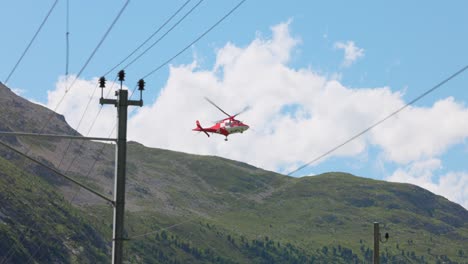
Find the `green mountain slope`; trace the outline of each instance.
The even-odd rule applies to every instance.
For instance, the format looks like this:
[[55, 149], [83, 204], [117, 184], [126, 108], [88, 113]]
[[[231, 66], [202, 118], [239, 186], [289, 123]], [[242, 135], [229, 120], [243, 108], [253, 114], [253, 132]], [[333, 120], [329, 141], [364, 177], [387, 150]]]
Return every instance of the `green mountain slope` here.
[[[125, 245], [125, 258], [128, 263], [369, 263], [372, 255], [373, 221], [382, 222], [381, 232], [390, 232], [390, 240], [381, 245], [382, 263], [468, 263], [468, 211], [456, 204], [416, 186], [372, 180], [343, 173], [329, 173], [312, 177], [294, 178], [262, 170], [243, 163], [216, 157], [194, 155], [166, 150], [149, 148], [131, 141], [128, 145], [127, 181], [126, 230], [129, 240]], [[45, 237], [59, 241], [39, 257], [32, 258], [39, 263], [65, 260], [100, 262], [109, 257], [108, 246], [111, 238], [112, 208], [95, 196], [76, 187], [47, 170], [28, 162], [0, 146], [2, 170], [1, 182], [0, 227], [2, 231], [0, 239], [0, 260], [8, 254], [4, 250], [13, 243], [12, 256], [29, 258], [32, 254], [19, 237], [27, 235], [31, 241], [38, 241]], [[113, 189], [114, 146], [97, 142], [79, 142], [0, 136], [0, 140], [37, 158], [111, 198]], [[11, 131], [34, 132], [49, 119], [53, 120], [45, 131], [58, 134], [77, 134], [62, 117], [41, 106], [34, 105], [17, 96], [0, 84], [0, 128]], [[38, 186], [42, 191], [33, 194], [24, 190], [24, 186]], [[80, 237], [71, 242], [63, 240], [63, 234], [74, 234]], [[26, 232], [31, 225], [38, 232]], [[21, 206], [26, 201], [35, 206]], [[40, 222], [40, 228], [36, 228], [35, 222]]]
[[93, 263], [106, 261], [106, 254], [104, 254], [108, 249], [108, 243], [97, 233], [89, 222], [83, 219], [80, 212], [63, 199], [62, 195], [57, 194], [52, 187], [41, 179], [26, 172], [0, 157], [0, 253], [0, 263], [28, 263], [35, 261], [42, 263]]

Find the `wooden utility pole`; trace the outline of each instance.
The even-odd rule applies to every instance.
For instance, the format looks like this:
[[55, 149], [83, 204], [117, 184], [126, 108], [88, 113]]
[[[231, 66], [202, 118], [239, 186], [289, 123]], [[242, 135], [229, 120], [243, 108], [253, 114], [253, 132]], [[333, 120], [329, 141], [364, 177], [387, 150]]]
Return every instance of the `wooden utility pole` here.
[[[122, 89], [122, 84], [125, 78], [125, 74], [123, 70], [118, 73], [118, 75], [121, 85], [120, 89], [116, 92], [117, 99], [106, 99], [101, 96], [100, 105], [109, 104], [115, 105], [117, 109], [117, 115], [118, 125], [116, 149], [115, 181], [114, 192], [114, 205], [113, 231], [112, 252], [112, 264], [122, 264], [123, 260], [123, 243], [126, 239], [124, 236], [124, 221], [125, 199], [126, 166], [127, 129], [127, 110], [129, 105], [143, 106], [143, 102], [141, 96], [144, 89], [144, 83], [143, 79], [138, 82], [140, 93], [140, 100], [128, 100], [128, 91]], [[105, 88], [105, 81], [104, 77], [101, 77], [100, 82], [100, 87]]]
[[373, 263], [376, 264], [380, 264], [380, 260], [379, 247], [380, 237], [379, 224], [378, 222], [374, 222], [374, 242], [373, 259]]

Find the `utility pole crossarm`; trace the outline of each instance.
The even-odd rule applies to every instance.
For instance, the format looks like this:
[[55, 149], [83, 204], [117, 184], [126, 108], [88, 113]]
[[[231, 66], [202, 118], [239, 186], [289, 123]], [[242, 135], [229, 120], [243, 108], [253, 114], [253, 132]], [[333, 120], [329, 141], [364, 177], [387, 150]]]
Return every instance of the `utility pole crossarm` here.
[[128, 100], [128, 105], [138, 106], [142, 107], [143, 105], [143, 100]]
[[101, 105], [108, 104], [114, 105], [117, 106], [117, 100], [113, 99], [110, 99], [100, 98], [100, 101], [99, 101]]
[[111, 141], [116, 142], [117, 140], [113, 138], [92, 137], [77, 136], [67, 135], [44, 134], [27, 133], [23, 132], [18, 132], [0, 131], [0, 136], [19, 136], [34, 137], [38, 137], [59, 138], [67, 139], [86, 140], [90, 140], [107, 141]]

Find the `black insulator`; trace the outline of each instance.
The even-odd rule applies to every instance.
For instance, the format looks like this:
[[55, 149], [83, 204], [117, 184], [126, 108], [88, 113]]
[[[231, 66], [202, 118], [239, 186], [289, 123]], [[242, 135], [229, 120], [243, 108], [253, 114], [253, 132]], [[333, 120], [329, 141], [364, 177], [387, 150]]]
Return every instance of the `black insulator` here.
[[389, 238], [389, 234], [387, 232], [385, 235], [385, 239], [388, 240]]
[[140, 79], [138, 82], [138, 90], [142, 91], [144, 90], [145, 82], [143, 79]]
[[102, 77], [100, 77], [99, 80], [99, 86], [100, 88], [104, 88], [106, 83], [106, 80], [104, 76]]
[[121, 82], [125, 80], [125, 74], [124, 70], [122, 70], [118, 72], [118, 77], [120, 82], [121, 80]]

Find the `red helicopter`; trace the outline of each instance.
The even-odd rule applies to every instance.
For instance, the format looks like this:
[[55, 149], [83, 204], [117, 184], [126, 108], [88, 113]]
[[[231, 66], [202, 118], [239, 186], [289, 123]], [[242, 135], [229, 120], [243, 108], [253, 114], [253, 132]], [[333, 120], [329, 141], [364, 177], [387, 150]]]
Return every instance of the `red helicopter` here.
[[192, 129], [194, 131], [203, 132], [209, 137], [211, 136], [208, 133], [215, 133], [220, 134], [225, 136], [225, 141], [228, 140], [227, 136], [234, 133], [242, 133], [250, 127], [240, 121], [235, 119], [235, 117], [249, 109], [247, 107], [239, 113], [234, 115], [230, 115], [222, 109], [209, 99], [205, 97], [206, 100], [226, 115], [229, 117], [218, 121], [211, 127], [203, 128], [198, 120], [196, 122], [196, 128]]

